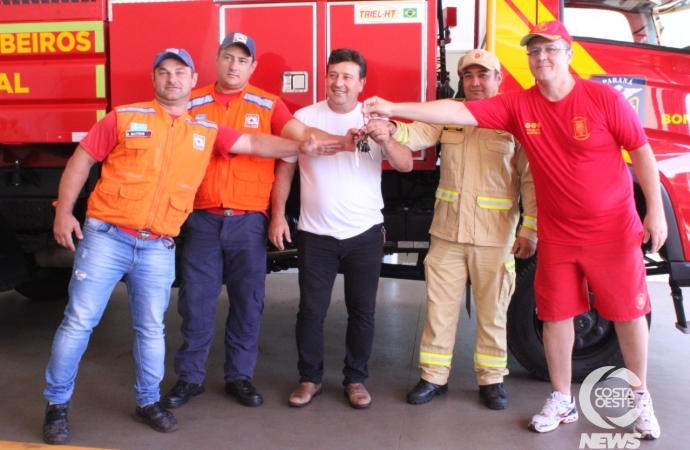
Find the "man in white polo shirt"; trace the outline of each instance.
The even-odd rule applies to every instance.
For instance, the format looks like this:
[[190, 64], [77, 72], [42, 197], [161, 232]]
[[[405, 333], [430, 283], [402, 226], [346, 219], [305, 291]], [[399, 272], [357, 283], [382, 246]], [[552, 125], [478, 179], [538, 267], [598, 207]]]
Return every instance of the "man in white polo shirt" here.
[[[345, 301], [348, 313], [345, 365], [343, 369], [345, 392], [353, 409], [369, 408], [371, 399], [363, 384], [368, 376], [367, 362], [371, 354], [374, 332], [374, 313], [385, 235], [383, 226], [381, 184], [382, 159], [384, 152], [393, 168], [409, 172], [412, 168], [412, 153], [390, 138], [387, 121], [373, 121], [381, 124], [368, 134], [380, 145], [370, 141], [370, 157], [363, 153], [360, 160], [353, 152], [342, 152], [325, 165], [319, 161], [299, 158], [301, 187], [301, 212], [298, 227], [298, 257], [300, 300], [296, 329], [300, 385], [289, 397], [289, 406], [303, 407], [322, 392], [321, 383], [324, 370], [324, 346], [323, 325], [330, 302], [335, 279], [340, 267], [344, 275]], [[326, 80], [327, 100], [297, 111], [295, 117], [307, 125], [335, 135], [343, 135], [353, 128], [360, 129], [365, 123], [358, 98], [365, 84], [366, 62], [360, 53], [350, 49], [336, 49], [329, 56]], [[273, 220], [269, 229], [269, 239], [279, 248], [283, 248], [283, 238], [290, 242], [290, 234], [284, 216], [284, 205], [291, 186], [275, 184], [272, 195]], [[285, 178], [291, 180], [295, 164], [287, 166], [291, 176]]]

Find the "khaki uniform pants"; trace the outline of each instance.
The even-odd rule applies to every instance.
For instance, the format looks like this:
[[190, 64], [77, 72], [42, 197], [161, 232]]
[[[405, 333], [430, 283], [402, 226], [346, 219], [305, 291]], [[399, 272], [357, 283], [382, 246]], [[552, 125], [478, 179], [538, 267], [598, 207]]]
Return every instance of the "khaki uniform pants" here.
[[506, 314], [515, 283], [514, 259], [510, 252], [511, 246], [501, 247], [492, 247], [450, 242], [432, 235], [430, 249], [425, 262], [427, 285], [427, 314], [420, 347], [420, 358], [421, 378], [431, 383], [443, 385], [447, 383], [465, 287], [468, 275], [471, 280], [476, 308], [477, 326], [474, 365], [479, 385], [500, 383], [508, 373], [507, 360]]

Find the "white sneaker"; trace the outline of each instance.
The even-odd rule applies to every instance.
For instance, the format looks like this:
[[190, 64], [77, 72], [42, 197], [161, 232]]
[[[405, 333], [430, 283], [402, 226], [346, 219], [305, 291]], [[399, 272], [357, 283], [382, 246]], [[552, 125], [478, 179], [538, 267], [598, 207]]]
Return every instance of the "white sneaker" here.
[[533, 431], [541, 433], [552, 431], [557, 428], [560, 423], [570, 423], [576, 421], [579, 417], [577, 409], [575, 404], [574, 397], [563, 395], [559, 392], [555, 390], [547, 400], [540, 414], [533, 416], [532, 421], [528, 424], [528, 428]]
[[646, 391], [639, 391], [634, 393], [634, 401], [635, 405], [634, 409], [636, 413], [639, 411], [639, 416], [635, 421], [633, 427], [633, 431], [640, 434], [640, 439], [650, 440], [659, 438], [660, 434], [660, 427], [654, 413], [650, 394]]

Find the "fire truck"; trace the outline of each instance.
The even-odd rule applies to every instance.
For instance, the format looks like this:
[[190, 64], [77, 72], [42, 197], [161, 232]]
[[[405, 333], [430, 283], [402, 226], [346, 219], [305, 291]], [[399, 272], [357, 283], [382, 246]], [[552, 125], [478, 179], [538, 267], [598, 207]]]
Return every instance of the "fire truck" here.
[[[668, 274], [679, 330], [688, 333], [680, 286], [690, 286], [690, 136], [687, 113], [690, 108], [690, 38], [674, 35], [690, 18], [690, 0], [480, 0], [460, 2], [457, 9], [444, 9], [434, 0], [363, 1], [303, 0], [0, 0], [0, 291], [13, 289], [30, 298], [54, 298], [66, 295], [73, 255], [56, 244], [52, 235], [53, 207], [61, 174], [78, 141], [114, 106], [149, 100], [153, 94], [149, 78], [154, 55], [167, 47], [183, 47], [194, 56], [200, 87], [215, 81], [215, 55], [220, 40], [230, 31], [241, 31], [256, 40], [258, 66], [250, 82], [281, 97], [292, 111], [324, 99], [326, 59], [332, 49], [349, 46], [362, 52], [368, 61], [368, 77], [362, 98], [376, 95], [395, 101], [425, 101], [451, 95], [444, 54], [457, 15], [474, 15], [475, 46], [496, 52], [504, 67], [503, 91], [524, 89], [534, 84], [520, 40], [532, 25], [545, 20], [562, 19], [575, 37], [572, 71], [577, 76], [611, 84], [623, 93], [642, 119], [659, 164], [670, 238], [658, 255], [644, 254], [649, 274]], [[438, 179], [437, 150], [432, 148], [415, 155], [413, 172], [404, 174], [384, 169], [382, 185], [388, 254], [417, 254], [414, 265], [382, 264], [381, 276], [422, 280]], [[536, 316], [533, 284], [536, 259], [519, 263], [518, 283], [509, 312], [509, 345], [515, 358], [537, 377], [548, 378], [541, 334], [543, 326]], [[600, 365], [622, 365], [622, 358], [613, 326], [593, 310], [575, 318], [576, 340], [573, 359], [573, 377], [580, 380]], [[270, 250], [266, 268], [271, 272], [295, 266], [296, 249]], [[84, 218], [87, 197], [100, 175], [95, 166], [75, 206], [76, 217]], [[287, 208], [291, 224], [297, 223], [299, 186], [294, 184]], [[634, 187], [639, 213], [645, 215], [644, 197], [636, 183]]]

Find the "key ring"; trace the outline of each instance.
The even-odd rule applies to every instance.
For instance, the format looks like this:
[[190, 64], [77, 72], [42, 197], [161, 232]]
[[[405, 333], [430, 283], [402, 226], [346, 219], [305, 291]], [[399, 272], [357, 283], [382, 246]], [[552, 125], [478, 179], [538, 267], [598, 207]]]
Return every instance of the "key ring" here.
[[[359, 134], [356, 142], [355, 157], [356, 167], [359, 167], [360, 158], [362, 153], [368, 153], [373, 162], [373, 157], [371, 154], [371, 149], [368, 143], [368, 135], [365, 134], [363, 138], [359, 138]], [[368, 124], [365, 118], [365, 124], [358, 130], [361, 131]]]

